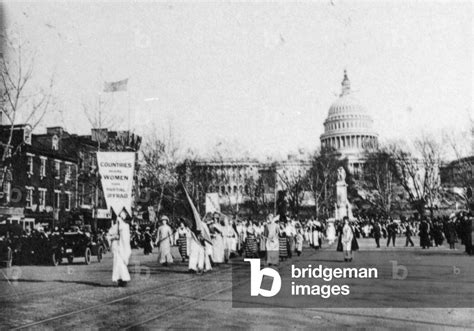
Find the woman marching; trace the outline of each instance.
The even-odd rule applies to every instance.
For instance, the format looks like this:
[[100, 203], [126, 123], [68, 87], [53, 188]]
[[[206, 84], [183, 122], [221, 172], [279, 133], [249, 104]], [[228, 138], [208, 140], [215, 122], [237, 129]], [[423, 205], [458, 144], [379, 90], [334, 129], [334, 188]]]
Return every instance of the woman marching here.
[[220, 223], [220, 216], [218, 213], [214, 213], [213, 219], [209, 225], [209, 229], [211, 234], [212, 244], [212, 250], [213, 252], [212, 257], [212, 261], [217, 264], [226, 262], [225, 259], [225, 249], [224, 234], [224, 230]]
[[342, 247], [344, 254], [344, 259], [347, 263], [347, 261], [352, 261], [353, 257], [353, 255], [352, 251], [358, 249], [358, 245], [356, 240], [355, 237], [354, 232], [349, 222], [349, 219], [346, 215], [343, 219], [344, 224], [342, 230], [341, 237], [341, 241]]
[[288, 242], [287, 235], [285, 231], [285, 224], [282, 222], [280, 222], [279, 227], [279, 255], [280, 261], [285, 261], [288, 257]]
[[224, 218], [221, 222], [222, 231], [224, 243], [224, 262], [227, 263], [230, 259], [231, 254], [233, 254], [237, 252], [237, 242], [238, 238], [237, 234], [232, 226], [229, 222], [228, 216], [224, 216]]
[[250, 258], [258, 258], [258, 247], [257, 238], [255, 233], [255, 229], [252, 223], [247, 228], [247, 232], [245, 244], [245, 257]]
[[191, 236], [189, 228], [187, 228], [185, 224], [183, 219], [180, 220], [180, 225], [177, 231], [176, 230], [175, 238], [178, 245], [180, 256], [181, 254], [182, 262], [185, 262], [185, 259], [189, 257], [189, 241]]
[[265, 226], [264, 235], [265, 239], [266, 247], [267, 260], [266, 261], [269, 266], [274, 266], [279, 264], [279, 226], [275, 223], [275, 219], [272, 214], [269, 214], [267, 218], [268, 223]]

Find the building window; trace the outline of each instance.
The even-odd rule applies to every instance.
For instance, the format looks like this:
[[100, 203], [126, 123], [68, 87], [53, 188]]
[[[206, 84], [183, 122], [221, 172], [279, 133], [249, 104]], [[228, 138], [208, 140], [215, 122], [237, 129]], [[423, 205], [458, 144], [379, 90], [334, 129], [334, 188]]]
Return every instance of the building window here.
[[33, 165], [34, 161], [33, 159], [34, 155], [32, 154], [27, 154], [27, 158], [28, 174], [32, 175], [33, 173]]
[[11, 196], [11, 182], [4, 179], [3, 190], [5, 196], [5, 200], [8, 204], [10, 202]]
[[55, 160], [55, 178], [58, 179], [60, 178], [60, 172], [61, 166], [61, 162], [57, 160]]
[[57, 135], [54, 135], [52, 138], [52, 150], [57, 151], [58, 151], [59, 147], [59, 139]]
[[42, 177], [46, 177], [46, 162], [47, 158], [45, 157], [40, 157], [41, 162], [40, 169], [40, 176]]
[[85, 165], [84, 154], [83, 152], [79, 152], [79, 168], [80, 170], [84, 170], [85, 169]]
[[29, 145], [31, 145], [31, 141], [32, 131], [30, 127], [28, 125], [26, 128], [25, 126], [24, 133], [24, 142]]
[[72, 176], [71, 174], [72, 172], [71, 166], [70, 164], [66, 164], [65, 181], [66, 183], [70, 181]]
[[33, 191], [34, 191], [33, 187], [26, 187], [26, 206], [27, 208], [31, 208], [33, 203]]
[[59, 190], [55, 190], [54, 193], [54, 208], [56, 209], [60, 209], [60, 200], [61, 194], [60, 196], [61, 192]]
[[71, 192], [65, 192], [65, 210], [68, 211], [71, 209], [71, 199], [72, 195]]
[[39, 188], [39, 205], [42, 209], [43, 208], [46, 206], [46, 191], [48, 191], [44, 188]]
[[83, 205], [84, 204], [84, 200], [85, 188], [84, 184], [79, 184], [78, 197], [78, 202], [79, 206]]

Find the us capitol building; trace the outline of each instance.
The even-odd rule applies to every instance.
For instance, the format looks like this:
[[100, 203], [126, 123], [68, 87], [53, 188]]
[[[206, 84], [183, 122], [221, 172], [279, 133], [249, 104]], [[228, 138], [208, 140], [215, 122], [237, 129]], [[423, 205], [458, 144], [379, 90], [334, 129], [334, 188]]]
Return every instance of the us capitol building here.
[[328, 112], [328, 116], [324, 123], [324, 132], [320, 138], [322, 150], [331, 148], [341, 155], [341, 158], [347, 158], [350, 172], [359, 172], [364, 161], [364, 155], [367, 150], [375, 148], [378, 143], [378, 135], [373, 129], [373, 120], [362, 105], [354, 96], [351, 92], [351, 88], [349, 79], [345, 69], [342, 84], [342, 90], [340, 96], [330, 107]]
[[[218, 193], [220, 205], [237, 205], [245, 202], [250, 190], [249, 182], [255, 182], [260, 180], [265, 183], [265, 195], [272, 201], [277, 191], [286, 190], [283, 176], [302, 176], [309, 169], [311, 164], [309, 159], [296, 158], [293, 156], [284, 161], [268, 164], [255, 161], [223, 160], [219, 162], [207, 160], [196, 161], [186, 166], [183, 172], [185, 182], [193, 181], [198, 182], [203, 191], [207, 193]], [[320, 137], [322, 151], [337, 154], [342, 159], [346, 158], [348, 162], [348, 170], [352, 173], [359, 173], [365, 160], [365, 152], [369, 149], [376, 148], [378, 141], [378, 136], [373, 127], [373, 121], [369, 114], [359, 101], [354, 97], [346, 70], [343, 79], [341, 92], [339, 98], [330, 106], [327, 118], [324, 122], [324, 132]]]

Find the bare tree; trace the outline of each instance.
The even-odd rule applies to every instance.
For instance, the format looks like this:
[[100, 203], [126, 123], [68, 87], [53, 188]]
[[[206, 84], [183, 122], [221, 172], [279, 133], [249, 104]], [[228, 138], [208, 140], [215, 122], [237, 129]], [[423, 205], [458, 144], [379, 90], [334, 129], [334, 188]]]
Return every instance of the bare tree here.
[[321, 215], [329, 217], [331, 209], [335, 202], [335, 188], [337, 180], [337, 170], [341, 163], [339, 160], [339, 155], [335, 154], [333, 150], [323, 150], [315, 152], [311, 161], [311, 167], [308, 173], [308, 181], [307, 179], [308, 186], [313, 195], [315, 202], [315, 210], [317, 218]]
[[388, 150], [382, 148], [376, 151], [368, 153], [367, 159], [364, 165], [363, 176], [363, 180], [360, 182], [362, 187], [367, 194], [363, 199], [370, 204], [376, 213], [386, 216], [390, 216], [393, 207], [396, 182], [396, 168], [395, 159]]
[[89, 122], [92, 128], [98, 129], [105, 128], [112, 128], [119, 123], [120, 119], [118, 118], [116, 113], [112, 113], [109, 106], [110, 104], [108, 100], [104, 98], [102, 94], [100, 94], [96, 97], [82, 102], [83, 111]]
[[410, 152], [407, 147], [392, 145], [390, 149], [396, 163], [397, 176], [401, 184], [408, 196], [409, 201], [418, 212], [423, 215], [427, 207], [432, 214], [437, 205], [440, 195], [440, 174], [439, 169], [441, 162], [442, 147], [431, 137], [424, 136], [414, 141], [414, 151]]
[[179, 179], [177, 169], [179, 158], [180, 144], [174, 133], [173, 129], [170, 125], [168, 129], [163, 135], [159, 135], [155, 132], [149, 135], [141, 150], [143, 160], [143, 164], [140, 168], [140, 175], [142, 186], [150, 194], [148, 195], [157, 206], [158, 212], [161, 210], [163, 201], [165, 197], [170, 199], [173, 205], [176, 198], [177, 187]]
[[13, 37], [10, 35], [3, 35], [3, 40], [5, 48], [3, 53], [0, 54], [0, 100], [2, 113], [7, 122], [1, 125], [9, 125], [9, 134], [7, 140], [2, 142], [3, 146], [2, 163], [11, 155], [15, 154], [16, 151], [12, 151], [13, 146], [11, 146], [14, 127], [20, 122], [29, 124], [32, 131], [36, 128], [50, 109], [52, 101], [53, 77], [49, 80], [48, 84], [45, 88], [33, 85], [32, 81], [34, 72], [34, 67], [35, 53], [27, 49], [27, 43], [22, 42], [19, 37]]
[[262, 213], [266, 215], [273, 211], [273, 200], [268, 199], [265, 193], [264, 181], [265, 180], [261, 177], [256, 178], [252, 176], [245, 179], [245, 186], [246, 192], [244, 192], [248, 202], [251, 210], [254, 215], [258, 215]]
[[[474, 183], [474, 157], [468, 157], [469, 153], [469, 142], [465, 140], [465, 137], [455, 136], [452, 132], [443, 134], [443, 140], [450, 149], [455, 159], [442, 170], [444, 170], [443, 177], [446, 184], [461, 188], [461, 192], [457, 191], [456, 193], [460, 196], [467, 208], [471, 208], [474, 203], [472, 195], [472, 187]], [[471, 130], [474, 130], [474, 124], [471, 118]]]
[[301, 164], [296, 165], [283, 165], [282, 169], [277, 169], [277, 176], [283, 187], [283, 191], [286, 191], [289, 207], [293, 215], [298, 215], [304, 198], [304, 194], [307, 187], [307, 175], [308, 167]]

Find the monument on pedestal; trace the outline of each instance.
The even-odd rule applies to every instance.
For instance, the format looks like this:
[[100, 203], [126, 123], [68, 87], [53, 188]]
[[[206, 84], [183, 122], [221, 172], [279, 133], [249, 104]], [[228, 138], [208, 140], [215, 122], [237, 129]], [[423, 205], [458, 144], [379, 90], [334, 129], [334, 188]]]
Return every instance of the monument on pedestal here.
[[343, 167], [339, 167], [337, 171], [336, 195], [335, 218], [337, 220], [342, 220], [346, 215], [349, 219], [353, 219], [352, 211], [352, 207], [347, 198], [347, 184], [345, 180], [346, 178], [346, 173]]
[[337, 199], [335, 206], [335, 217], [327, 220], [326, 238], [327, 238], [329, 244], [335, 243], [336, 237], [336, 232], [334, 224], [335, 220], [342, 220], [346, 216], [348, 216], [350, 220], [353, 219], [352, 208], [347, 198], [347, 184], [345, 180], [346, 176], [346, 173], [343, 167], [339, 167], [337, 171], [336, 194]]

